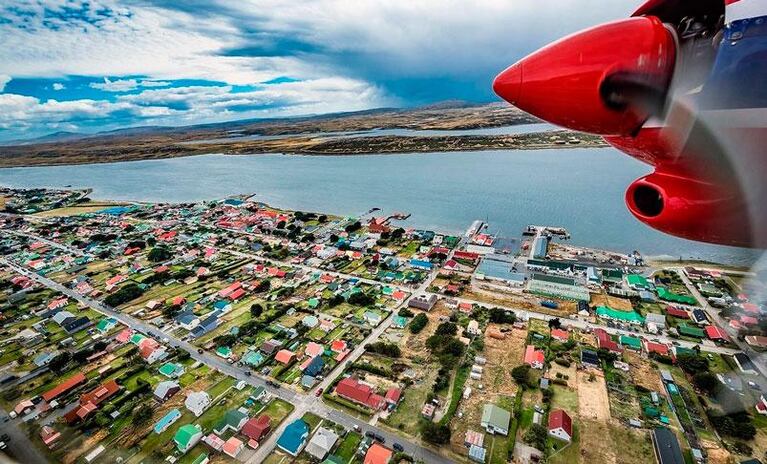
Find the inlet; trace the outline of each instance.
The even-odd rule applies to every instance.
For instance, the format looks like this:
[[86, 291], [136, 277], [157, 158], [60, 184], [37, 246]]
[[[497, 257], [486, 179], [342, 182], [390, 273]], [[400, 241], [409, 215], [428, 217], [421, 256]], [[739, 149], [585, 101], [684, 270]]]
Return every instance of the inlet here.
[[664, 205], [663, 197], [660, 191], [652, 186], [646, 185], [639, 185], [634, 189], [632, 197], [635, 209], [640, 215], [647, 217], [656, 217], [663, 211]]

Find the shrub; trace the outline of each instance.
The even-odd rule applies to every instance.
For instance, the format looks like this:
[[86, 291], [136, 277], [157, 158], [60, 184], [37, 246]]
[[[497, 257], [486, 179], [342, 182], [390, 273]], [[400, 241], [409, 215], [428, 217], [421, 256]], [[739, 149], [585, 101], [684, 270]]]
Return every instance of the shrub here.
[[425, 313], [419, 313], [410, 323], [408, 327], [411, 333], [416, 334], [421, 332], [427, 324], [429, 320]]

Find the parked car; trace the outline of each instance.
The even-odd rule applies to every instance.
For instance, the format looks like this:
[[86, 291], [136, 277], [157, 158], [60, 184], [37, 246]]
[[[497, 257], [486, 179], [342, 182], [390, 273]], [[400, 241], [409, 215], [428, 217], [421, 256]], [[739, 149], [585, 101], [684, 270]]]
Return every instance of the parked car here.
[[375, 438], [375, 434], [371, 431], [367, 431], [365, 434], [366, 437], [371, 438]]
[[318, 388], [315, 393], [316, 398], [317, 397], [319, 397], [323, 394], [323, 390], [322, 388]]
[[378, 434], [374, 434], [374, 439], [378, 441], [383, 444], [384, 442], [385, 444], [385, 438], [382, 436]]
[[361, 427], [360, 426], [355, 424], [354, 426], [353, 424], [353, 430], [357, 432], [360, 432], [361, 431]]
[[403, 452], [404, 450], [403, 446], [402, 445], [398, 443], [394, 443], [393, 445], [393, 449], [398, 452]]

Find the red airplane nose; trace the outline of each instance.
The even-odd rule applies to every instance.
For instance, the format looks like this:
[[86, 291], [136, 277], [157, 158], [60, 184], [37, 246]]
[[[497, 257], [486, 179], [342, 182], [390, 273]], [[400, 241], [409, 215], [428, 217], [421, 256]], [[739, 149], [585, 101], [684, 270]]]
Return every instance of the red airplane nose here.
[[494, 92], [505, 100], [514, 105], [516, 105], [522, 88], [522, 63], [520, 62], [509, 67], [498, 75], [494, 80], [493, 85]]
[[513, 65], [497, 76], [493, 84], [494, 91], [500, 96], [521, 109], [550, 122], [576, 130], [606, 135], [628, 135], [637, 130], [650, 115], [652, 106], [646, 100], [665, 96], [674, 66], [676, 46], [671, 32], [656, 17], [636, 17], [602, 25], [577, 33], [552, 44], [532, 54]]

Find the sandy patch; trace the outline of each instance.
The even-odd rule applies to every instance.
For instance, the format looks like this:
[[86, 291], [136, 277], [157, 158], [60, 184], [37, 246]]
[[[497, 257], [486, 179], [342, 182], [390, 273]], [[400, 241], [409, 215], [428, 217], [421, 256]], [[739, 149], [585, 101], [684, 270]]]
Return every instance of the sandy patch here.
[[[604, 378], [600, 371], [579, 371], [577, 375], [579, 411], [579, 416], [583, 419], [591, 419], [606, 422], [610, 419], [609, 399]], [[595, 378], [593, 381], [589, 381], [589, 377], [593, 374]]]
[[651, 363], [640, 355], [630, 350], [626, 350], [625, 355], [631, 368], [630, 371], [634, 383], [643, 387], [651, 391], [663, 392], [664, 390], [660, 377], [656, 369], [652, 367]]
[[625, 311], [633, 311], [633, 306], [629, 300], [605, 294], [591, 294], [591, 306], [608, 306], [614, 309]]

